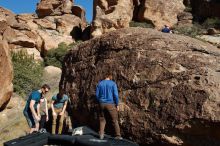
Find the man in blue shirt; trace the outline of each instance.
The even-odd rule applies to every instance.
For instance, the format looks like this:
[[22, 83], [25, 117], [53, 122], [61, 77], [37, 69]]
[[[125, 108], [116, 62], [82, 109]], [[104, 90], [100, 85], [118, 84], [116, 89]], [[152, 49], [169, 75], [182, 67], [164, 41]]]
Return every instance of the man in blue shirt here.
[[120, 129], [118, 121], [118, 114], [119, 108], [118, 104], [119, 102], [118, 91], [116, 83], [113, 80], [112, 82], [112, 77], [111, 73], [109, 73], [104, 77], [106, 78], [98, 83], [96, 90], [96, 97], [100, 105], [100, 113], [99, 117], [100, 121], [100, 129], [99, 133], [100, 135], [100, 139], [103, 139], [104, 137], [104, 131], [106, 122], [105, 115], [107, 111], [110, 114], [111, 118], [111, 123], [113, 124], [115, 131], [116, 138], [122, 139], [121, 138]]
[[56, 134], [56, 125], [57, 117], [60, 116], [59, 123], [58, 134], [61, 134], [62, 132], [64, 118], [66, 107], [67, 107], [68, 97], [65, 93], [64, 89], [60, 89], [58, 94], [57, 94], [52, 97], [52, 101], [51, 106], [53, 118], [52, 127], [52, 134]]
[[164, 27], [161, 31], [165, 33], [172, 33], [172, 32], [169, 27], [168, 25], [164, 25]]
[[39, 122], [41, 117], [40, 116], [40, 105], [39, 103], [41, 98], [45, 98], [44, 97], [43, 95], [47, 93], [50, 89], [49, 85], [45, 84], [41, 87], [42, 88], [36, 91], [33, 91], [30, 95], [27, 100], [26, 105], [23, 111], [23, 113], [27, 121], [30, 128], [30, 132], [28, 133], [32, 133], [34, 131], [38, 131], [39, 129]]

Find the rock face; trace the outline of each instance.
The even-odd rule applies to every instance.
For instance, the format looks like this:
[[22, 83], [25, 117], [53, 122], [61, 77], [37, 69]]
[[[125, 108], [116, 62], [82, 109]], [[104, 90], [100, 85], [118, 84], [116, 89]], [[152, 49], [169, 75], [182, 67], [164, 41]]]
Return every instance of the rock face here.
[[13, 90], [13, 86], [12, 82], [13, 76], [11, 59], [10, 58], [8, 45], [6, 41], [4, 41], [0, 40], [0, 72], [1, 72], [0, 81], [1, 86], [0, 91], [0, 111], [4, 109], [9, 101], [11, 97]]
[[183, 0], [169, 0], [169, 2], [162, 0], [142, 0], [140, 2], [137, 20], [140, 21], [148, 21], [152, 23], [155, 27], [159, 29], [163, 27], [165, 24], [171, 26], [172, 26], [177, 23], [177, 15], [184, 10], [185, 7], [183, 3]]
[[121, 28], [129, 27], [129, 23], [132, 19], [133, 15], [133, 0], [112, 0], [114, 1], [106, 0], [94, 0], [94, 6], [93, 4], [94, 9], [92, 27], [92, 31], [91, 36], [94, 37], [99, 36], [107, 32]]
[[52, 96], [58, 93], [59, 91], [59, 89], [58, 89], [61, 76], [61, 72], [62, 72], [60, 68], [52, 66], [48, 66], [44, 68], [43, 77], [43, 85], [44, 83], [49, 85], [51, 88], [51, 90], [46, 96], [50, 102]]
[[95, 100], [95, 91], [97, 83], [101, 80], [106, 72], [113, 71], [113, 77], [118, 86], [120, 99], [120, 126], [124, 137], [128, 138], [144, 145], [149, 144], [158, 144], [159, 141], [168, 145], [206, 146], [211, 143], [219, 145], [220, 115], [220, 110], [219, 106], [220, 102], [220, 50], [213, 46], [192, 38], [170, 34], [165, 34], [151, 29], [133, 28], [128, 28], [111, 32], [95, 39], [93, 39], [73, 48], [65, 57], [64, 61], [60, 86], [65, 88], [70, 96], [72, 102], [74, 122], [89, 125], [97, 128], [98, 124], [97, 109], [97, 104]]
[[[155, 27], [155, 28], [160, 29], [166, 24], [167, 25], [172, 26], [178, 22], [178, 17], [177, 19], [178, 14], [182, 12], [185, 8], [184, 3], [183, 5], [183, 0], [169, 0], [169, 2], [162, 0], [156, 0], [158, 1], [152, 0], [112, 0], [114, 1], [108, 0], [94, 0], [94, 8], [92, 28], [92, 34], [91, 32], [92, 37], [100, 36], [100, 35], [105, 33], [116, 29], [129, 27], [129, 23], [132, 19], [135, 21], [152, 23]], [[185, 20], [181, 22], [183, 23], [190, 23], [184, 19]]]
[[[73, 0], [53, 0], [47, 1], [43, 0], [38, 4], [37, 11], [38, 17], [34, 14], [22, 14], [16, 15], [6, 9], [0, 7], [0, 22], [1, 26], [0, 31], [0, 38], [7, 41], [11, 50], [18, 50], [25, 49], [29, 54], [33, 54], [37, 60], [42, 59], [40, 56], [50, 49], [57, 48], [59, 43], [63, 42], [69, 44], [74, 42], [79, 38], [73, 38], [72, 34], [76, 28], [80, 29], [82, 32], [86, 25], [85, 13], [82, 8], [73, 6]], [[52, 13], [48, 12], [50, 7], [54, 7], [51, 9]], [[76, 13], [78, 15], [74, 15], [72, 12]]]
[[[8, 102], [10, 98], [12, 91], [12, 67], [8, 50], [9, 51], [14, 51], [25, 50], [28, 54], [33, 55], [36, 60], [42, 60], [42, 55], [47, 51], [54, 48], [58, 47], [59, 43], [63, 42], [67, 44], [72, 44], [77, 38], [72, 37], [72, 34], [76, 28], [83, 30], [86, 24], [85, 16], [84, 10], [77, 7], [73, 7], [73, 1], [71, 0], [59, 1], [61, 0], [56, 1], [54, 0], [48, 1], [41, 0], [42, 4], [39, 4], [38, 12], [40, 16], [45, 18], [40, 18], [34, 14], [21, 14], [17, 15], [10, 11], [1, 7], [0, 8], [0, 44], [1, 48], [0, 53], [0, 71], [2, 72], [0, 78], [1, 87], [0, 92], [0, 110], [4, 109]], [[47, 12], [47, 8], [41, 10], [41, 6], [45, 7], [49, 6], [47, 5], [57, 7], [52, 9], [53, 14], [49, 13], [44, 14], [44, 10]], [[73, 11], [76, 13], [79, 12], [77, 15], [72, 14], [72, 10], [77, 9], [77, 11]], [[48, 16], [52, 14], [54, 16]]]
[[198, 16], [203, 18], [210, 17], [220, 17], [220, 2], [217, 0], [192, 0], [191, 3], [192, 9], [194, 14]]
[[41, 0], [40, 3], [37, 4], [37, 7], [36, 12], [39, 18], [46, 17], [44, 16], [58, 15], [72, 13], [71, 9], [72, 9], [73, 4], [73, 0]]
[[189, 12], [183, 12], [179, 13], [177, 17], [178, 19], [178, 25], [181, 26], [192, 26], [193, 18], [192, 14]]

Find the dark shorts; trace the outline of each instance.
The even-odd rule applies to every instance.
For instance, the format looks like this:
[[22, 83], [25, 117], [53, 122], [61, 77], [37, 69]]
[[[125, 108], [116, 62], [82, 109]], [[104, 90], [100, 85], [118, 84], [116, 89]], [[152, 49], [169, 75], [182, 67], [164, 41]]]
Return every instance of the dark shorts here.
[[38, 123], [38, 122], [33, 116], [31, 111], [29, 110], [24, 110], [23, 113], [27, 121], [30, 128], [35, 128], [36, 127], [36, 123]]

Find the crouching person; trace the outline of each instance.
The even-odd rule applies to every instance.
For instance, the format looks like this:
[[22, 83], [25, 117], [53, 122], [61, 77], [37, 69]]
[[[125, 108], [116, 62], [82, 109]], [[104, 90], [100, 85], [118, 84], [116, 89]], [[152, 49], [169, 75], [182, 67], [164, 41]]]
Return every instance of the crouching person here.
[[42, 88], [36, 91], [33, 91], [30, 95], [27, 100], [26, 105], [23, 111], [25, 117], [27, 121], [30, 128], [30, 132], [28, 133], [31, 133], [35, 131], [38, 131], [39, 129], [39, 122], [41, 118], [40, 113], [39, 115], [40, 107], [40, 103], [39, 103], [41, 98], [44, 98], [44, 96], [50, 89], [49, 85], [45, 84], [41, 87]]
[[51, 106], [53, 119], [52, 124], [52, 134], [56, 134], [56, 128], [57, 122], [57, 118], [59, 118], [59, 121], [58, 134], [61, 134], [62, 133], [64, 117], [65, 115], [66, 106], [67, 108], [68, 97], [65, 93], [64, 89], [60, 89], [58, 94], [54, 95], [52, 98]]

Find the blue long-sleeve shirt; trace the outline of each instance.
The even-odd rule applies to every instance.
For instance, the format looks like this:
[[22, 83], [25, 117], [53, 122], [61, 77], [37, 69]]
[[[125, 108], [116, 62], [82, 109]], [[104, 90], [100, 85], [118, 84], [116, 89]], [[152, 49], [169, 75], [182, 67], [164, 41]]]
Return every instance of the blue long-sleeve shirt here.
[[116, 104], [117, 107], [119, 102], [118, 91], [117, 86], [115, 82], [111, 80], [102, 80], [102, 82], [101, 80], [97, 86], [96, 91], [96, 97], [100, 104], [101, 103]]

